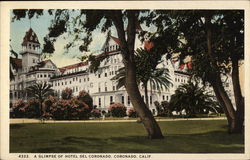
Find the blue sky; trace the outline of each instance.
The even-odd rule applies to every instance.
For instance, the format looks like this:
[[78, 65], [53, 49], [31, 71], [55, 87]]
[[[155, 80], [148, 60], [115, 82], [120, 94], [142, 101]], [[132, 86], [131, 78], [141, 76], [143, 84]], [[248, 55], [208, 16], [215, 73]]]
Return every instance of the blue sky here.
[[[22, 19], [18, 21], [16, 20], [10, 24], [10, 36], [11, 42], [10, 42], [12, 47], [16, 52], [20, 52], [21, 50], [21, 44], [25, 35], [25, 32], [29, 30], [30, 26], [37, 35], [42, 49], [43, 43], [43, 39], [48, 33], [48, 28], [50, 25], [53, 18], [53, 16], [49, 15], [45, 9], [44, 14], [44, 15], [38, 18], [33, 18], [30, 20], [27, 18]], [[71, 48], [68, 53], [65, 53], [64, 47], [67, 42], [71, 39], [71, 37], [67, 37], [65, 33], [66, 39], [62, 37], [58, 38], [54, 45], [55, 49], [55, 51], [50, 58], [58, 67], [62, 67], [63, 66], [80, 62], [78, 58], [76, 58], [80, 56], [85, 54], [87, 53], [81, 53], [78, 48], [78, 46], [74, 48]], [[101, 49], [106, 38], [107, 33], [101, 33], [100, 29], [96, 29], [93, 33], [93, 40], [89, 47], [90, 51], [90, 52], [86, 54], [92, 53], [96, 53], [94, 54], [100, 53]], [[111, 29], [111, 34], [116, 37], [118, 36], [114, 27], [111, 28]], [[144, 25], [142, 25], [142, 28], [144, 29], [148, 28]], [[138, 43], [140, 42], [135, 42]]]
[[[11, 42], [10, 42], [12, 47], [16, 52], [20, 52], [22, 48], [21, 45], [24, 35], [25, 37], [25, 32], [29, 30], [30, 26], [34, 31], [37, 35], [42, 49], [43, 43], [43, 37], [48, 34], [48, 28], [50, 25], [51, 21], [53, 18], [53, 16], [51, 16], [45, 11], [43, 16], [39, 18], [33, 18], [30, 20], [27, 18], [22, 19], [18, 21], [11, 22], [10, 27], [10, 36]], [[67, 42], [67, 41], [71, 38], [66, 36], [66, 34], [65, 33], [66, 39], [62, 37], [58, 38], [54, 45], [55, 47], [55, 51], [50, 59], [59, 67], [79, 62], [80, 61], [76, 58], [86, 53], [81, 53], [78, 48], [79, 47], [71, 48], [68, 53], [65, 53], [64, 47]], [[103, 44], [105, 41], [106, 37], [106, 33], [102, 33], [97, 29], [93, 34], [93, 41], [89, 47], [90, 51], [94, 53], [99, 53]], [[112, 35], [116, 36], [116, 32], [113, 27], [112, 30]]]

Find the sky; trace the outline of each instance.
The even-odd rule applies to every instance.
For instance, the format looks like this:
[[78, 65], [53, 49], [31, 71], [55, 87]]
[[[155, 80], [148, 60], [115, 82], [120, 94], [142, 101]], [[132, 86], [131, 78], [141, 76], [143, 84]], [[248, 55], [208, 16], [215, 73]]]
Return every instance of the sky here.
[[[16, 20], [10, 24], [10, 40], [11, 45], [14, 50], [15, 51], [19, 53], [22, 49], [21, 44], [25, 35], [25, 32], [29, 30], [30, 26], [37, 35], [42, 49], [43, 43], [43, 39], [48, 33], [48, 28], [50, 25], [51, 21], [54, 17], [50, 15], [45, 11], [44, 10], [44, 15], [39, 17], [40, 18], [32, 18], [30, 21], [28, 18], [24, 18], [20, 20]], [[50, 58], [55, 64], [59, 67], [76, 63], [78, 63], [81, 61], [76, 57], [78, 57], [87, 53], [81, 53], [78, 48], [79, 46], [70, 49], [68, 53], [65, 53], [64, 45], [68, 42], [66, 41], [70, 38], [63, 39], [65, 38], [59, 37], [55, 43], [54, 42], [55, 51]], [[101, 33], [99, 28], [93, 32], [93, 40], [89, 47], [90, 52], [93, 53], [97, 54], [101, 52], [101, 49], [106, 39], [107, 34], [105, 33]], [[117, 37], [116, 29], [113, 26], [111, 29], [111, 35]], [[143, 29], [148, 29], [145, 25], [141, 25]], [[139, 45], [140, 42], [136, 42], [136, 46], [140, 46]], [[153, 31], [155, 29], [153, 28], [149, 28], [149, 30]]]
[[[29, 30], [30, 26], [37, 35], [42, 49], [43, 43], [43, 39], [48, 33], [48, 28], [50, 25], [51, 21], [53, 18], [53, 16], [51, 16], [45, 11], [43, 16], [39, 18], [32, 18], [30, 21], [28, 18], [24, 18], [20, 20], [16, 20], [10, 24], [10, 41], [11, 45], [14, 50], [15, 51], [19, 53], [22, 49], [21, 44], [25, 35], [25, 32]], [[86, 54], [79, 51], [78, 47], [72, 48], [70, 49], [68, 53], [65, 53], [65, 51], [64, 47], [67, 42], [68, 38], [64, 39], [65, 38], [61, 37], [59, 38], [58, 38], [54, 45], [55, 49], [55, 51], [50, 58], [58, 67], [62, 67], [63, 66], [80, 62], [78, 58], [76, 58], [80, 56], [84, 54]], [[102, 33], [98, 30], [97, 30], [93, 32], [93, 40], [89, 47], [90, 51], [94, 53], [99, 53], [102, 47], [102, 46], [106, 39], [106, 33]], [[112, 30], [111, 28], [112, 35], [116, 36], [116, 32], [113, 27]]]

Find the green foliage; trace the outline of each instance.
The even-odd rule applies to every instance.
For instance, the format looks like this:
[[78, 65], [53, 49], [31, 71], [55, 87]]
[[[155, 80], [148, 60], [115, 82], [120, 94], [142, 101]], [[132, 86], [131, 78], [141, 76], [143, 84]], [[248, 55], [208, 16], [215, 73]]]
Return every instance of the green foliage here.
[[53, 94], [53, 89], [50, 88], [52, 87], [49, 83], [48, 85], [45, 81], [45, 83], [35, 83], [32, 85], [26, 88], [26, 93], [27, 91], [28, 95], [39, 100], [40, 103], [42, 103], [45, 98], [48, 97], [48, 96]]
[[173, 110], [168, 101], [163, 101], [160, 103], [157, 101], [154, 102], [154, 103], [156, 107], [158, 117], [159, 116], [166, 116], [168, 117], [173, 116], [172, 111], [173, 113]]
[[11, 109], [12, 111], [11, 118], [24, 118], [25, 116], [25, 111], [27, 107], [25, 102], [22, 100], [17, 100], [13, 105]]
[[71, 89], [67, 87], [67, 88], [64, 89], [61, 94], [62, 99], [68, 100], [72, 98], [72, 91], [73, 93], [72, 89]]
[[40, 117], [40, 113], [39, 104], [38, 100], [34, 99], [30, 99], [26, 104], [27, 107], [25, 111], [25, 117], [30, 118], [38, 118]]
[[93, 100], [91, 96], [90, 97], [89, 93], [83, 90], [81, 91], [80, 91], [78, 96], [77, 97], [78, 100], [83, 102], [87, 104], [91, 111], [93, 108]]
[[39, 105], [40, 107], [39, 101], [35, 99], [31, 99], [26, 102], [25, 102], [22, 100], [18, 100], [15, 102], [11, 108], [11, 118], [39, 118], [40, 116], [40, 110]]
[[[136, 70], [136, 78], [138, 86], [141, 82], [144, 87], [147, 91], [148, 82], [150, 85], [151, 89], [154, 89], [160, 91], [164, 89], [168, 89], [170, 84], [171, 84], [171, 81], [168, 69], [164, 68], [156, 68], [157, 66], [161, 61], [161, 59], [162, 55], [158, 54], [157, 49], [156, 51], [153, 47], [150, 51], [141, 48], [137, 49], [135, 54]], [[125, 86], [125, 79], [126, 75], [125, 72], [125, 68], [121, 68], [118, 70], [118, 74], [117, 74], [111, 79], [117, 81], [117, 87], [120, 88], [124, 86]], [[144, 93], [147, 94], [147, 93], [148, 92]]]
[[101, 116], [101, 111], [98, 109], [93, 109], [91, 112], [91, 116], [96, 118], [100, 118]]
[[174, 111], [181, 113], [184, 109], [187, 116], [192, 117], [199, 113], [208, 113], [209, 110], [218, 113], [216, 108], [218, 108], [218, 104], [213, 100], [213, 96], [206, 92], [204, 87], [200, 88], [197, 83], [193, 83], [189, 80], [188, 84], [183, 84], [178, 87], [175, 92], [171, 97], [169, 106], [171, 106], [171, 110]]
[[119, 103], [113, 103], [115, 104], [111, 104], [108, 108], [110, 112], [113, 117], [125, 117], [126, 115], [126, 110], [127, 110], [125, 106], [123, 104]]

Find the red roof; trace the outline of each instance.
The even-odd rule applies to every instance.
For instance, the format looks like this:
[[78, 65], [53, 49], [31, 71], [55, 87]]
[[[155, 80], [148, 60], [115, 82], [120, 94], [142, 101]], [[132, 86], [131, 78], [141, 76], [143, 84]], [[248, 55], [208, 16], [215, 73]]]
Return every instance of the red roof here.
[[64, 70], [69, 69], [73, 69], [79, 67], [88, 65], [88, 61], [84, 61], [86, 62], [83, 62], [71, 65], [65, 66], [61, 68], [59, 68], [59, 70], [62, 69], [60, 70], [66, 69]]
[[117, 37], [109, 36], [119, 45], [120, 45], [120, 41], [119, 38], [115, 38]]
[[185, 68], [186, 65], [187, 69], [192, 69], [192, 62], [191, 61], [184, 64], [182, 64], [179, 66], [179, 70], [180, 68], [181, 70]]
[[192, 62], [191, 61], [187, 63], [187, 67], [188, 69], [192, 69]]
[[59, 71], [63, 73], [66, 69], [64, 68], [59, 68]]
[[35, 32], [30, 28], [26, 33], [24, 38], [23, 39], [22, 45], [26, 45], [27, 42], [31, 42], [36, 43], [40, 45], [38, 38]]
[[181, 69], [181, 70], [185, 68], [185, 64], [181, 64], [179, 68]]
[[11, 57], [12, 60], [18, 68], [22, 68], [22, 59], [14, 58]]

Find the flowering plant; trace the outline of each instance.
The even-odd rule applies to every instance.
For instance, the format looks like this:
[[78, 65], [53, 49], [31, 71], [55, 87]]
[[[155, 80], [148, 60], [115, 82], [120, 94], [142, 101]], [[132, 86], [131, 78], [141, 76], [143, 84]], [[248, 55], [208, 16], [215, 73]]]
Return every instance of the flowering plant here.
[[12, 113], [13, 118], [21, 118], [25, 117], [25, 112], [27, 107], [26, 103], [22, 100], [18, 100], [13, 104], [12, 108], [13, 114]]
[[137, 113], [134, 108], [130, 108], [127, 113], [127, 115], [130, 117], [134, 117], [132, 118], [138, 117]]
[[114, 103], [112, 104], [108, 107], [108, 108], [111, 113], [112, 116], [115, 117], [125, 117], [126, 115], [126, 108], [123, 104], [119, 103]]
[[96, 118], [100, 118], [101, 114], [101, 111], [98, 109], [94, 109], [91, 111], [91, 115]]

